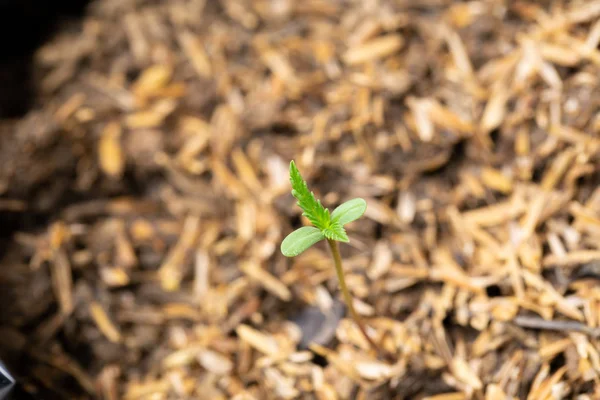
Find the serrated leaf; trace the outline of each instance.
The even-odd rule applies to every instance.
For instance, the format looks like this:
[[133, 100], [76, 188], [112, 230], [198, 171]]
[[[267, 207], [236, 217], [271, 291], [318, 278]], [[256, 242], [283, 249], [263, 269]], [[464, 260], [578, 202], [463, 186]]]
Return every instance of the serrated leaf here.
[[331, 217], [332, 222], [337, 222], [342, 226], [359, 218], [363, 215], [367, 208], [367, 204], [365, 200], [361, 198], [355, 198], [344, 203], [339, 206], [332, 212]]
[[327, 228], [322, 231], [324, 236], [328, 239], [344, 242], [349, 242], [349, 239], [345, 230], [342, 225], [338, 222], [332, 222]]
[[316, 227], [306, 226], [298, 229], [288, 235], [283, 241], [281, 245], [281, 251], [284, 256], [289, 257], [293, 257], [299, 255], [314, 244], [325, 238], [324, 234]]
[[328, 227], [330, 223], [330, 217], [329, 210], [322, 206], [319, 200], [317, 200], [312, 192], [308, 190], [307, 183], [303, 179], [293, 160], [290, 163], [290, 180], [292, 188], [292, 194], [298, 201], [297, 203], [303, 211], [303, 215], [307, 217], [314, 226], [322, 230]]

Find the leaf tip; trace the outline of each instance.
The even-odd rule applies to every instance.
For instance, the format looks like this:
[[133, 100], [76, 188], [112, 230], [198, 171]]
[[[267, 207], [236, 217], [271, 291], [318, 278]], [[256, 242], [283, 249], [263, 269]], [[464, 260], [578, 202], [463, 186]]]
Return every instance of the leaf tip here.
[[291, 258], [295, 256], [296, 255], [288, 251], [282, 245], [280, 249], [282, 254], [286, 257]]
[[333, 211], [332, 216], [332, 220], [344, 225], [357, 219], [361, 217], [365, 212], [367, 207], [367, 203], [364, 199], [360, 198], [354, 198], [354, 199], [347, 201], [339, 206]]
[[300, 254], [313, 245], [324, 238], [324, 237], [321, 231], [315, 227], [309, 226], [305, 226], [289, 234], [283, 241], [280, 247], [282, 254], [287, 257], [294, 257]]

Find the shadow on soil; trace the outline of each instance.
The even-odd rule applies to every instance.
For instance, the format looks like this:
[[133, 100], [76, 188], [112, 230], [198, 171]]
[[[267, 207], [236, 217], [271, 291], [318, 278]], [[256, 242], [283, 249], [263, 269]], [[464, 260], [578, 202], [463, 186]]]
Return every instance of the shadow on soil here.
[[31, 106], [35, 95], [35, 88], [31, 78], [32, 70], [33, 55], [37, 48], [50, 38], [60, 25], [66, 21], [81, 18], [90, 0], [60, 0], [56, 1], [36, 0], [0, 0], [0, 89], [0, 118], [16, 118], [26, 113]]
[[[64, 23], [77, 23], [83, 15], [90, 0], [59, 0], [55, 1], [39, 0], [0, 0], [0, 121], [19, 118], [26, 114], [34, 105], [36, 100], [36, 87], [33, 78], [34, 55], [37, 49], [50, 39]], [[0, 356], [12, 372], [18, 376], [29, 375], [32, 363], [25, 351], [13, 351], [22, 347], [18, 345], [24, 338], [16, 332], [3, 330], [0, 339], [2, 343]], [[15, 231], [31, 226], [35, 226], [47, 219], [46, 215], [35, 213], [23, 213], [1, 212], [0, 217], [0, 257], [5, 256], [9, 239]], [[11, 284], [9, 288], [3, 287], [2, 301], [9, 299], [21, 288]], [[12, 391], [8, 398], [15, 399], [31, 399], [27, 394], [17, 389]], [[57, 398], [57, 393], [38, 392], [35, 398]], [[12, 352], [6, 353], [6, 348], [13, 348]], [[19, 269], [16, 263], [14, 269]], [[25, 275], [20, 280], [27, 279]]]

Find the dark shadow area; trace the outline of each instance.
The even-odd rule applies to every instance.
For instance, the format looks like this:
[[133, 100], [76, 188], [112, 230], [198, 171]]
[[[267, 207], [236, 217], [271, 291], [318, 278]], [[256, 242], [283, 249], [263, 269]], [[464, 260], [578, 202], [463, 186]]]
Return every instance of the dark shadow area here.
[[[59, 0], [55, 1], [35, 0], [0, 0], [0, 120], [14, 119], [24, 116], [35, 104], [37, 95], [36, 84], [33, 78], [35, 52], [57, 32], [66, 23], [80, 20], [91, 0]], [[2, 342], [0, 346], [0, 357], [19, 383], [23, 377], [31, 376], [33, 365], [40, 366], [39, 361], [33, 360], [27, 350], [27, 337], [16, 330], [4, 325], [0, 327]], [[18, 256], [14, 264], [5, 259], [11, 240], [12, 233], [17, 230], [31, 229], [46, 223], [50, 218], [48, 210], [9, 211], [5, 210], [0, 213], [0, 257], [10, 265], [14, 265], [16, 274], [22, 266], [18, 264]], [[6, 318], [19, 317], [6, 309], [8, 308], [16, 310], [20, 307], [12, 307], [15, 303], [15, 292], [31, 289], [27, 284], [29, 277], [24, 270], [18, 281], [12, 282], [8, 288], [4, 286], [9, 282], [4, 279], [0, 282], [3, 298], [11, 301], [10, 305], [5, 304], [0, 321], [5, 322]], [[16, 399], [32, 399], [20, 385], [17, 385], [3, 398]], [[63, 395], [39, 389], [33, 399], [68, 398]], [[59, 378], [59, 372], [44, 365], [49, 379]], [[9, 135], [15, 133], [10, 129], [4, 129], [0, 134]], [[10, 139], [0, 141], [4, 144], [12, 144]], [[33, 387], [28, 387], [27, 392], [32, 391]], [[7, 151], [4, 155], [11, 153]]]
[[23, 115], [31, 106], [35, 97], [35, 86], [32, 80], [32, 67], [33, 57], [35, 50], [53, 35], [63, 21], [81, 17], [90, 0], [61, 0], [55, 1], [33, 0], [0, 0], [0, 89], [0, 118], [15, 118]]

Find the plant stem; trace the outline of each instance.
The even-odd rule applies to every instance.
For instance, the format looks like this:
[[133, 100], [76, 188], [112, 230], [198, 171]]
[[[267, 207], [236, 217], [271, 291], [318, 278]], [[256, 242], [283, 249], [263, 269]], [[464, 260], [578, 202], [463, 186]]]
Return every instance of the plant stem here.
[[337, 241], [331, 239], [327, 239], [334, 261], [336, 271], [340, 287], [346, 304], [354, 321], [369, 344], [377, 353], [381, 353], [380, 349], [368, 335], [362, 319], [356, 311], [353, 305], [352, 297], [347, 286], [343, 269], [342, 262]]

